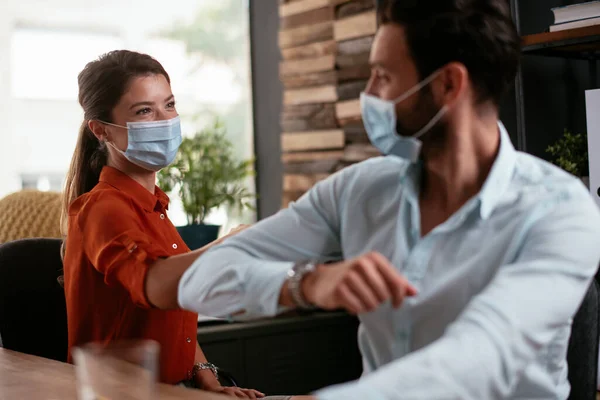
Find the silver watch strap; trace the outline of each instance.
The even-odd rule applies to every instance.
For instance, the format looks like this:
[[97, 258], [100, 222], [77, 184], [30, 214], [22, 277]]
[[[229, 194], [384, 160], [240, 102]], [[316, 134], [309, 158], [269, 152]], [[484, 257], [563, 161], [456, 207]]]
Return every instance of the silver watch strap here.
[[292, 300], [297, 307], [303, 309], [312, 309], [314, 308], [305, 298], [302, 292], [301, 284], [303, 279], [308, 273], [313, 272], [316, 268], [315, 264], [308, 262], [300, 263], [293, 266], [288, 273], [288, 286]]
[[218, 370], [217, 368], [214, 364], [206, 362], [208, 363], [195, 363], [193, 367], [192, 374], [192, 376], [195, 376], [199, 371], [206, 370], [211, 370], [217, 379], [218, 379]]

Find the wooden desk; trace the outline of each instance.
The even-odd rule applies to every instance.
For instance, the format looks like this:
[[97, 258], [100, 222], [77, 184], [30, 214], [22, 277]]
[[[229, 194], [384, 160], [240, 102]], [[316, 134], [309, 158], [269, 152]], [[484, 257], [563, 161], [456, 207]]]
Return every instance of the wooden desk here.
[[[77, 398], [74, 366], [47, 359], [7, 350], [0, 347], [0, 400], [73, 400]], [[197, 400], [221, 400], [230, 398], [210, 393], [162, 384], [158, 384], [158, 399]]]

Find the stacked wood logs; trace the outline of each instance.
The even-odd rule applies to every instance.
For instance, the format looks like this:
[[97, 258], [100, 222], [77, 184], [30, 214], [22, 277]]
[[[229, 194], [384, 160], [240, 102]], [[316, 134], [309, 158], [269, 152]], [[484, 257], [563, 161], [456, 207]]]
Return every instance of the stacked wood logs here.
[[315, 184], [341, 168], [377, 155], [377, 151], [370, 145], [361, 120], [359, 98], [360, 93], [365, 87], [370, 74], [368, 62], [370, 49], [376, 29], [375, 0], [280, 0], [279, 12], [280, 18], [279, 46], [281, 50], [280, 77], [284, 87], [283, 104], [281, 119], [281, 137], [282, 159], [284, 166], [283, 191], [283, 208], [298, 198]]

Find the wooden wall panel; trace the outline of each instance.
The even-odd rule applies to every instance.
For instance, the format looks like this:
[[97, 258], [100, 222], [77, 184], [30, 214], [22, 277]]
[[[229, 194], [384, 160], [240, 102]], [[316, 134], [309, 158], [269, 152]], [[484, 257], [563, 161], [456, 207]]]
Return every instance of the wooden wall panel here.
[[279, 44], [282, 49], [285, 49], [290, 47], [299, 46], [315, 42], [329, 40], [333, 38], [333, 22], [324, 22], [316, 24], [287, 30], [279, 32]]
[[326, 85], [328, 86], [310, 87], [312, 88], [288, 90], [284, 91], [284, 105], [299, 105], [303, 104], [326, 103], [336, 102], [338, 100], [336, 87], [332, 85]]
[[281, 115], [281, 143], [284, 168], [282, 208], [296, 200], [316, 183], [342, 168], [378, 155], [377, 151], [369, 142], [361, 118], [359, 95], [366, 88], [371, 73], [368, 61], [376, 29], [376, 18], [373, 0], [280, 0], [280, 29], [279, 40], [282, 59], [280, 66], [280, 77], [285, 89], [283, 99], [284, 106]]
[[338, 81], [337, 71], [333, 70], [325, 71], [315, 73], [311, 73], [282, 77], [282, 82], [285, 89], [293, 89], [310, 87], [314, 86], [331, 85], [336, 85]]
[[338, 149], [344, 148], [345, 142], [344, 130], [325, 130], [323, 131], [297, 132], [291, 133], [283, 133], [281, 137], [281, 146], [283, 152], [308, 151], [315, 150]]
[[319, 57], [297, 60], [293, 60], [281, 62], [279, 70], [282, 78], [289, 76], [315, 72], [329, 71], [335, 69], [336, 57], [333, 55], [327, 55]]
[[336, 113], [338, 120], [356, 119], [360, 119], [361, 114], [360, 103], [361, 102], [357, 99], [353, 100], [347, 100], [336, 104]]
[[334, 19], [334, 7], [327, 6], [322, 8], [311, 10], [298, 14], [294, 14], [287, 17], [281, 18], [280, 23], [280, 29], [284, 30], [299, 27], [304, 25], [330, 21]]
[[291, 60], [320, 57], [321, 56], [335, 54], [337, 46], [335, 40], [328, 40], [326, 41], [313, 43], [306, 45], [284, 49], [281, 50], [282, 58], [285, 60]]
[[358, 0], [354, 1], [350, 1], [340, 4], [335, 13], [335, 19], [341, 19], [361, 13], [368, 10], [372, 10], [375, 5], [375, 0]]
[[334, 32], [334, 39], [337, 41], [341, 41], [351, 39], [358, 38], [375, 34], [377, 28], [375, 11], [369, 11], [364, 13], [363, 13], [336, 21], [333, 28]]
[[308, 152], [290, 153], [286, 153], [282, 154], [282, 162], [287, 163], [299, 163], [316, 161], [327, 160], [334, 160], [338, 161], [343, 159], [345, 154], [343, 150], [337, 151], [330, 151]]
[[307, 105], [289, 106], [284, 106], [281, 117], [282, 120], [290, 120], [301, 119], [308, 120], [324, 118], [327, 119], [331, 117], [335, 117], [335, 106], [332, 104], [311, 104]]
[[288, 16], [304, 13], [308, 11], [313, 10], [320, 8], [330, 6], [330, 0], [298, 0], [300, 1], [287, 2], [280, 5], [279, 9], [279, 13], [280, 17], [290, 17]]

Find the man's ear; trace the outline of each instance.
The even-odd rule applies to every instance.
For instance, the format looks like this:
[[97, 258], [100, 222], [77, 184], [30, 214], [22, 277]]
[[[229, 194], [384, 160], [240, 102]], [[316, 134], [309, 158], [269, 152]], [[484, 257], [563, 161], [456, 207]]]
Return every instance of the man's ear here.
[[459, 98], [467, 88], [469, 79], [469, 74], [467, 68], [462, 63], [452, 62], [444, 66], [440, 76], [440, 80], [441, 84], [438, 84], [438, 93], [439, 97], [443, 102], [444, 104], [449, 105], [455, 102], [457, 98]]
[[90, 130], [100, 142], [107, 140], [107, 135], [106, 128], [105, 124], [95, 120], [92, 120], [88, 121], [88, 127]]

